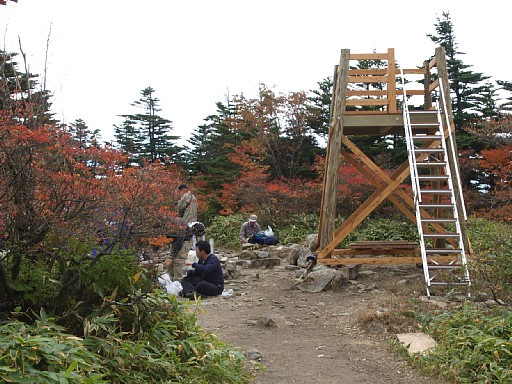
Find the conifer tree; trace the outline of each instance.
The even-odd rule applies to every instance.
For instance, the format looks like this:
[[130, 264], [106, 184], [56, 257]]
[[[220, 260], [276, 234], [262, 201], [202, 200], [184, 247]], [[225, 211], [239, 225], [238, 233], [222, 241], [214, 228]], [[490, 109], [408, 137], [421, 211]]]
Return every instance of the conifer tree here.
[[450, 16], [449, 12], [443, 12], [442, 18], [438, 18], [435, 24], [436, 34], [426, 34], [433, 42], [445, 47], [447, 62], [448, 72], [452, 94], [452, 102], [455, 125], [457, 129], [462, 128], [463, 124], [468, 123], [479, 115], [475, 112], [479, 109], [480, 103], [479, 94], [485, 91], [485, 85], [479, 84], [483, 81], [489, 78], [481, 73], [474, 72], [468, 69], [472, 65], [466, 65], [459, 57], [463, 52], [458, 51], [458, 45], [456, 42], [453, 25]]
[[163, 157], [169, 156], [177, 160], [177, 156], [181, 150], [176, 143], [180, 136], [169, 135], [172, 128], [171, 121], [158, 115], [161, 110], [159, 107], [159, 99], [154, 96], [155, 90], [151, 87], [147, 87], [141, 91], [141, 98], [130, 105], [144, 110], [140, 114], [122, 115], [125, 119], [121, 127], [116, 127], [116, 137], [122, 141], [117, 143], [126, 150], [130, 149], [135, 150], [134, 157], [139, 159], [144, 158], [148, 160], [153, 161]]

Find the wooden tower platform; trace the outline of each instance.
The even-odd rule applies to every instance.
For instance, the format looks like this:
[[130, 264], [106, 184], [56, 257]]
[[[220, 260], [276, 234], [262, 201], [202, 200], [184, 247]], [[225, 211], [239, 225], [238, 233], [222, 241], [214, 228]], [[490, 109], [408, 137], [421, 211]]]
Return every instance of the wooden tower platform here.
[[[423, 68], [405, 69], [396, 67], [394, 49], [388, 49], [387, 53], [353, 54], [347, 49], [342, 50], [339, 64], [335, 68], [329, 132], [317, 248], [317, 262], [326, 265], [361, 264], [378, 264], [425, 263], [448, 263], [454, 258], [439, 251], [427, 260], [421, 257], [422, 251], [419, 244], [404, 242], [359, 242], [346, 249], [335, 249], [370, 213], [386, 199], [390, 201], [404, 214], [416, 224], [422, 219], [429, 223], [420, 225], [420, 230], [446, 249], [463, 249], [463, 253], [470, 250], [463, 211], [465, 206], [462, 198], [456, 147], [454, 138], [444, 151], [446, 171], [430, 171], [450, 180], [453, 191], [454, 218], [449, 219], [460, 227], [460, 241], [450, 238], [450, 231], [444, 226], [440, 206], [432, 210], [423, 207], [402, 187], [404, 182], [411, 174], [410, 160], [401, 165], [390, 176], [364, 153], [364, 148], [359, 148], [350, 140], [350, 136], [369, 135], [383, 136], [392, 135], [405, 135], [407, 124], [415, 126], [415, 133], [444, 145], [445, 137], [453, 137], [455, 130], [453, 119], [447, 68], [444, 47], [438, 47], [432, 60], [417, 64]], [[335, 228], [336, 198], [339, 171], [342, 157], [357, 168], [360, 172], [375, 188], [373, 194], [350, 215], [339, 228]], [[422, 110], [406, 115], [401, 108], [409, 96], [423, 97]], [[386, 68], [374, 69], [353, 69], [357, 60], [381, 60], [387, 64]], [[441, 202], [443, 190], [438, 187], [439, 196], [429, 196], [427, 201]], [[417, 155], [414, 161], [429, 165], [428, 160], [423, 160], [429, 155]], [[441, 100], [441, 95], [445, 95], [445, 105], [440, 107], [432, 101]], [[434, 143], [426, 141], [421, 148], [434, 148]], [[405, 78], [412, 81], [404, 86], [400, 79]], [[374, 106], [376, 110], [362, 110], [364, 106]], [[435, 109], [439, 109], [439, 122], [436, 128], [437, 123]], [[439, 129], [444, 136], [428, 136], [439, 134]], [[353, 256], [364, 255], [355, 261]], [[416, 80], [423, 80], [423, 89], [420, 84]]]

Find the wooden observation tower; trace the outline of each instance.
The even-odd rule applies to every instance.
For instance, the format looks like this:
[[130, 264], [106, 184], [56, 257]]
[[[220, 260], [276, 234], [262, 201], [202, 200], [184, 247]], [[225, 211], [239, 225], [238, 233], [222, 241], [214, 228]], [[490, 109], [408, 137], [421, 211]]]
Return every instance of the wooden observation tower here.
[[[317, 262], [325, 265], [422, 263], [429, 296], [432, 285], [463, 285], [469, 288], [470, 282], [466, 260], [470, 245], [467, 237], [465, 221], [466, 217], [460, 179], [447, 68], [444, 47], [438, 47], [433, 59], [424, 63], [423, 68], [404, 69], [396, 67], [394, 49], [388, 49], [387, 53], [353, 54], [347, 49], [342, 50], [339, 64], [335, 68], [328, 143], [317, 249]], [[335, 249], [377, 206], [387, 199], [418, 226], [419, 243], [397, 242], [362, 242], [351, 244], [350, 249]], [[335, 224], [338, 175], [342, 157], [359, 170], [375, 188], [372, 195], [336, 229]], [[363, 153], [363, 149], [356, 146], [349, 137], [360, 135], [403, 135], [407, 144], [409, 160], [396, 169], [390, 176]], [[360, 60], [380, 60], [387, 63], [387, 68], [373, 69], [351, 69], [350, 63]], [[407, 101], [412, 96], [417, 98], [423, 96], [423, 106], [421, 110], [410, 108]], [[401, 187], [408, 176], [412, 186], [413, 197]], [[421, 87], [415, 80], [423, 79], [423, 89], [409, 89], [411, 84]], [[376, 90], [365, 90], [367, 84], [380, 84]], [[364, 106], [377, 106], [376, 110], [360, 110]], [[404, 79], [412, 81], [405, 85]]]

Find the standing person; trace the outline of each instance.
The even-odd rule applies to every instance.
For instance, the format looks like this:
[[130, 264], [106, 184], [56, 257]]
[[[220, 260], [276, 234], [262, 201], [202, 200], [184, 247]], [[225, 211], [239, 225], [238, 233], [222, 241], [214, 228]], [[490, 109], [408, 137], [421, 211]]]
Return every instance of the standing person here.
[[206, 241], [199, 241], [196, 248], [196, 252], [199, 262], [185, 261], [185, 266], [191, 266], [194, 270], [189, 270], [187, 276], [182, 279], [181, 284], [183, 288], [182, 295], [190, 299], [194, 299], [202, 295], [207, 296], [218, 296], [224, 291], [224, 280], [223, 271], [219, 260], [211, 251], [210, 244]]
[[179, 192], [182, 193], [182, 197], [178, 202], [177, 206], [179, 214], [179, 217], [183, 218], [186, 224], [197, 221], [197, 213], [198, 205], [196, 197], [190, 192], [186, 184], [180, 184], [178, 188]]
[[247, 243], [250, 237], [257, 233], [261, 232], [261, 230], [260, 226], [257, 222], [257, 216], [253, 214], [249, 218], [249, 220], [242, 225], [239, 235], [239, 237], [242, 243]]

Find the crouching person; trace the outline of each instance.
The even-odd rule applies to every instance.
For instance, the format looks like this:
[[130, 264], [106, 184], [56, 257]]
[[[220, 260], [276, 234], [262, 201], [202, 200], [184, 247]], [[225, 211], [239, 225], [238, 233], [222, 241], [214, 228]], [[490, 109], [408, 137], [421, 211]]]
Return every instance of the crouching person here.
[[187, 275], [182, 279], [181, 284], [183, 288], [182, 295], [190, 299], [194, 299], [200, 296], [216, 296], [221, 294], [224, 289], [224, 282], [223, 271], [219, 260], [211, 251], [210, 244], [206, 241], [199, 241], [196, 245], [196, 254], [199, 260], [198, 262], [185, 261], [185, 267], [191, 266], [194, 270], [189, 270]]

